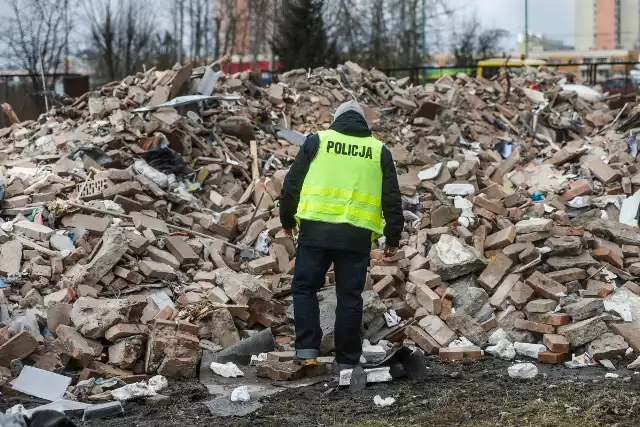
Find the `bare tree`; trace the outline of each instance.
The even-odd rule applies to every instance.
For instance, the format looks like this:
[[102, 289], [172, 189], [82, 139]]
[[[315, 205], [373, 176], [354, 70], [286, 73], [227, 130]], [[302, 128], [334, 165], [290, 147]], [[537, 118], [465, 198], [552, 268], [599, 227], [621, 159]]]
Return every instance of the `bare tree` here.
[[213, 2], [209, 0], [189, 0], [188, 13], [190, 40], [190, 48], [189, 50], [191, 59], [195, 64], [199, 64], [204, 56], [206, 63], [206, 59], [211, 53], [209, 50], [209, 41], [213, 33], [211, 15], [213, 12]]
[[328, 28], [333, 40], [337, 41], [343, 61], [347, 59], [358, 61], [365, 66], [375, 66], [380, 68], [403, 67], [416, 67], [428, 59], [422, 54], [425, 50], [422, 42], [426, 34], [435, 35], [444, 27], [446, 20], [454, 11], [447, 0], [371, 0], [367, 3], [339, 0], [328, 0], [327, 6]]
[[[41, 74], [59, 72], [63, 59], [63, 55], [68, 39], [67, 35], [72, 31], [72, 24], [68, 16], [68, 10], [53, 0], [2, 0], [11, 12], [0, 30], [0, 42], [3, 46], [2, 54], [7, 62], [12, 66], [24, 69], [30, 74], [34, 88], [42, 87]], [[50, 80], [47, 85], [52, 89], [54, 81]], [[63, 6], [69, 7], [68, 1]]]
[[501, 49], [502, 40], [508, 35], [507, 31], [500, 29], [483, 29], [476, 15], [474, 15], [463, 23], [460, 27], [461, 29], [453, 32], [452, 43], [451, 49], [454, 55], [457, 66], [467, 66], [475, 64], [477, 60], [495, 56]]
[[269, 51], [269, 41], [272, 37], [274, 26], [275, 4], [277, 0], [249, 0], [248, 5], [248, 17], [250, 33], [249, 36], [249, 47], [248, 51], [252, 57], [253, 67], [255, 67], [255, 63], [258, 59], [258, 55], [262, 53], [265, 54]]
[[134, 73], [142, 68], [143, 63], [154, 60], [157, 49], [157, 32], [151, 5], [148, 0], [87, 0], [85, 4], [86, 14], [90, 29], [89, 49], [86, 56], [98, 64], [97, 70], [103, 70], [104, 76], [111, 80], [118, 79]]

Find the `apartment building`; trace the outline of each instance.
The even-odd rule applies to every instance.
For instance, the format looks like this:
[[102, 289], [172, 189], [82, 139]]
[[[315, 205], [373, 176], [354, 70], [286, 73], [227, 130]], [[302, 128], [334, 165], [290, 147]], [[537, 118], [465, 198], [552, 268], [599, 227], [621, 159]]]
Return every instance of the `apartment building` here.
[[640, 0], [575, 0], [575, 43], [576, 49], [581, 51], [592, 50], [608, 50], [621, 49], [632, 50], [636, 49], [640, 43]]

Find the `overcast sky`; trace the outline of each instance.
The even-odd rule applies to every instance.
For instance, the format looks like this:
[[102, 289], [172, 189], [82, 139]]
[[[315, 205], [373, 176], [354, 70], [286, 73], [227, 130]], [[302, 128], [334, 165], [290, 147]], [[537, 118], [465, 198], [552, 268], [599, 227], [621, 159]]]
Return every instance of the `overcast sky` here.
[[[574, 1], [592, 2], [589, 0], [529, 0], [529, 31], [543, 34], [549, 38], [562, 40], [565, 44], [574, 45]], [[524, 32], [525, 24], [525, 0], [456, 0], [463, 2], [471, 2], [470, 7], [464, 9], [468, 12], [475, 10], [483, 26], [490, 28], [501, 28], [510, 32], [509, 40], [505, 40], [505, 48], [515, 49], [517, 33]]]

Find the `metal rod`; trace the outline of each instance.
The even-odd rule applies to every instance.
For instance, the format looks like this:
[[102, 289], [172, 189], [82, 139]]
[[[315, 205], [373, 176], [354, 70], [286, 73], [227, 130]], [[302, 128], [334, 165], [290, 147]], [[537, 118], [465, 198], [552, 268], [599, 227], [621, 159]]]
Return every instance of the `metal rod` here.
[[525, 58], [528, 58], [529, 50], [529, 41], [528, 20], [528, 0], [525, 0], [525, 40], [524, 38], [525, 44]]

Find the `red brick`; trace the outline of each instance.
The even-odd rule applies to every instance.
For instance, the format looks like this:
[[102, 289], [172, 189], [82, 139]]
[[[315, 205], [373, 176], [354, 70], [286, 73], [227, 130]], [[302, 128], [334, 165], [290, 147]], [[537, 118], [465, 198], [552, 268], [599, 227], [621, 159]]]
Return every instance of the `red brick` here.
[[138, 324], [117, 324], [110, 328], [105, 332], [105, 338], [110, 341], [115, 341], [119, 339], [128, 337], [136, 335], [145, 335], [145, 336], [149, 334], [149, 330], [146, 325]]
[[199, 257], [181, 236], [168, 236], [164, 239], [166, 246], [167, 250], [177, 258], [181, 265], [184, 264], [194, 264], [199, 261]]
[[442, 299], [441, 302], [441, 312], [440, 314], [442, 318], [446, 318], [447, 317], [452, 313], [453, 307], [453, 301], [450, 299]]
[[10, 337], [10, 332], [8, 327], [2, 327], [4, 328], [0, 328], [0, 346], [9, 341]]
[[425, 285], [431, 288], [436, 287], [441, 284], [441, 277], [437, 274], [425, 269], [420, 269], [409, 273], [409, 281], [417, 285]]
[[543, 337], [543, 343], [551, 352], [558, 353], [568, 353], [570, 349], [570, 345], [567, 339], [563, 335], [553, 334], [545, 334]]
[[609, 283], [602, 283], [599, 290], [598, 294], [600, 298], [603, 298], [607, 296], [612, 293], [615, 289], [613, 284]]
[[544, 334], [551, 334], [555, 333], [555, 327], [545, 324], [531, 321], [522, 319], [515, 319], [514, 324], [515, 328], [520, 329], [527, 330]]
[[547, 277], [560, 283], [565, 283], [576, 280], [582, 280], [587, 278], [587, 274], [584, 269], [574, 268], [570, 268], [568, 269], [555, 271], [546, 273]]
[[552, 299], [558, 301], [560, 297], [559, 294], [566, 293], [568, 289], [563, 285], [536, 270], [532, 275], [527, 278], [526, 282], [536, 293], [544, 298]]
[[473, 202], [473, 204], [489, 211], [496, 214], [501, 216], [505, 216], [507, 212], [506, 208], [500, 203], [484, 198], [485, 197], [475, 196]]
[[440, 345], [429, 335], [423, 330], [419, 327], [415, 325], [411, 325], [405, 329], [405, 333], [409, 339], [416, 343], [416, 345], [429, 354], [435, 355], [439, 353]]
[[[498, 254], [491, 261], [478, 278], [478, 283], [485, 289], [490, 291], [496, 288], [496, 287], [513, 264], [513, 262], [510, 258], [503, 254]], [[514, 235], [515, 237], [515, 230]]]
[[604, 247], [600, 247], [592, 251], [592, 254], [594, 258], [600, 261], [608, 262], [614, 266], [623, 269], [623, 260], [614, 252], [608, 248]]
[[416, 284], [416, 297], [420, 305], [425, 308], [428, 312], [432, 314], [439, 315], [441, 311], [441, 300], [437, 294], [427, 286], [423, 284]]
[[467, 359], [468, 360], [480, 360], [482, 357], [482, 350], [478, 347], [459, 347], [455, 348], [440, 348], [439, 352], [439, 356], [442, 361], [458, 361]]
[[509, 293], [508, 297], [512, 304], [520, 309], [526, 305], [533, 297], [534, 292], [532, 288], [523, 282], [519, 280], [513, 287]]
[[490, 318], [484, 322], [479, 325], [486, 331], [490, 331], [499, 326], [498, 323], [497, 319], [493, 313]]
[[573, 182], [570, 186], [568, 191], [563, 194], [564, 201], [569, 201], [578, 196], [590, 194], [591, 192], [591, 188], [588, 181], [584, 179], [582, 179]]
[[493, 222], [497, 220], [498, 216], [490, 211], [481, 207], [477, 206], [473, 206], [473, 213], [486, 219]]
[[23, 359], [25, 358], [35, 351], [38, 345], [37, 341], [27, 331], [23, 331], [10, 339], [0, 347], [0, 366], [9, 367], [12, 360], [17, 359]]
[[570, 316], [565, 313], [534, 313], [529, 316], [530, 319], [543, 324], [554, 326], [561, 326], [566, 325], [570, 323]]
[[257, 368], [257, 376], [261, 378], [268, 378], [277, 381], [287, 381], [299, 379], [304, 376], [304, 365], [303, 365], [294, 361], [280, 362], [278, 361], [269, 360], [260, 363]]
[[516, 230], [515, 226], [511, 226], [490, 235], [486, 238], [485, 243], [485, 250], [489, 250], [502, 249], [511, 244], [515, 241], [516, 235]]
[[557, 364], [564, 362], [567, 358], [568, 354], [566, 353], [543, 352], [538, 353], [538, 361], [542, 363]]

